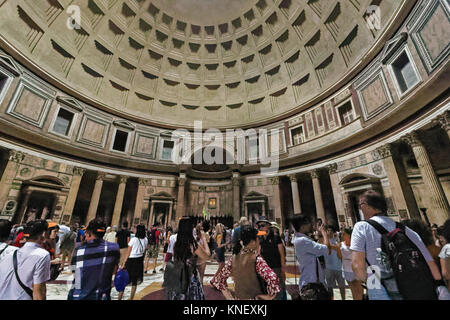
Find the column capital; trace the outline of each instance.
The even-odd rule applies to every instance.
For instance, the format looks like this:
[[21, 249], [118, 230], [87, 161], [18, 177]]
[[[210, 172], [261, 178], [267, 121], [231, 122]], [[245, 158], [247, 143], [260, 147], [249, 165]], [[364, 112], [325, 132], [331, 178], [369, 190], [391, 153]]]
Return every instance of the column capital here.
[[104, 172], [98, 172], [97, 175], [96, 179], [97, 181], [99, 180], [103, 181], [105, 179], [106, 175], [106, 173]]
[[119, 176], [119, 184], [126, 184], [128, 179], [130, 178], [127, 176]]
[[447, 110], [446, 112], [437, 117], [434, 121], [441, 126], [444, 130], [449, 131], [450, 129], [450, 111]]
[[280, 180], [278, 176], [274, 177], [270, 177], [269, 180], [272, 185], [279, 185]]
[[295, 174], [288, 175], [289, 178], [291, 182], [297, 182], [298, 180], [298, 179], [296, 174]]
[[240, 186], [241, 184], [241, 179], [238, 177], [233, 177], [232, 180], [232, 185], [235, 186]]
[[26, 154], [20, 151], [14, 150], [10, 150], [9, 153], [9, 161], [11, 161], [19, 163], [24, 160]]
[[187, 179], [185, 178], [178, 178], [178, 185], [181, 186], [185, 186], [186, 182]]
[[333, 163], [331, 164], [326, 167], [329, 173], [329, 174], [333, 174], [337, 172], [338, 167], [337, 163]]
[[86, 171], [86, 169], [78, 167], [74, 167], [73, 170], [73, 175], [76, 176], [83, 176]]
[[410, 132], [412, 133], [407, 134], [401, 138], [401, 139], [412, 147], [421, 146], [422, 146], [422, 142], [421, 142], [419, 134], [417, 131]]
[[311, 176], [312, 179], [319, 179], [320, 175], [319, 169], [315, 169], [309, 172]]
[[381, 158], [387, 158], [392, 156], [392, 144], [388, 143], [388, 144], [382, 146], [376, 149], [376, 150]]
[[[150, 180], [145, 178], [138, 178], [138, 182], [139, 186], [149, 186], [150, 184]], [[121, 178], [122, 180], [122, 177]]]

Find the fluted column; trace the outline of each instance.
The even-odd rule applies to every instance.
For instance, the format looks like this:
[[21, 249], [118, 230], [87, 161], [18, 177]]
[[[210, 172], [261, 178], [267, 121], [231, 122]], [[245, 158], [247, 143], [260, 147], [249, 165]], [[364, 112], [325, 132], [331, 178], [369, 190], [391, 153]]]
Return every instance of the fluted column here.
[[139, 178], [138, 181], [139, 184], [137, 193], [136, 198], [135, 208], [133, 220], [130, 224], [134, 226], [139, 224], [141, 219], [145, 193], [146, 187], [148, 185], [148, 181], [147, 179]]
[[240, 206], [240, 184], [241, 186], [240, 178], [240, 174], [237, 172], [233, 172], [232, 184], [233, 186], [233, 217], [234, 221], [239, 221], [241, 215]]
[[406, 210], [408, 213], [408, 217], [414, 219], [421, 219], [421, 217], [415, 198], [404, 169], [400, 161], [394, 161], [393, 155], [394, 149], [391, 143], [375, 149], [383, 160], [383, 163], [392, 193], [392, 197], [400, 214], [400, 210]]
[[301, 207], [300, 199], [297, 176], [294, 173], [293, 175], [289, 175], [289, 178], [291, 182], [292, 196], [293, 202], [293, 206], [294, 214], [298, 214], [302, 212]]
[[126, 185], [128, 178], [127, 176], [120, 176], [119, 179], [119, 184], [115, 202], [111, 224], [113, 226], [115, 225], [119, 227], [120, 218], [123, 205], [123, 202], [125, 193]]
[[[73, 172], [73, 176], [67, 200], [64, 208], [63, 219], [65, 221], [70, 222], [72, 216], [78, 193], [82, 178], [86, 170], [82, 168], [76, 167], [74, 167]], [[68, 218], [64, 217], [68, 216]]]
[[438, 178], [434, 170], [426, 149], [420, 139], [418, 132], [413, 132], [403, 137], [403, 138], [411, 147], [412, 149], [419, 167], [426, 190], [430, 200], [429, 209], [427, 212], [430, 223], [435, 223], [441, 226], [449, 217], [450, 208], [445, 194]]
[[100, 198], [103, 185], [103, 181], [105, 177], [106, 174], [102, 172], [98, 172], [95, 184], [90, 203], [85, 223], [88, 224], [92, 220], [96, 218], [98, 206]]
[[313, 184], [313, 188], [316, 207], [317, 218], [321, 218], [324, 223], [325, 221], [325, 213], [322, 196], [321, 191], [319, 176], [319, 172], [318, 170], [314, 170], [310, 172]]
[[178, 181], [178, 193], [177, 200], [176, 219], [177, 224], [179, 222], [178, 221], [181, 217], [185, 215], [185, 193], [186, 175], [183, 173], [181, 173], [179, 178]]
[[[280, 185], [280, 179], [277, 175], [276, 177], [269, 178], [271, 183], [273, 186], [273, 201], [272, 205], [274, 212], [274, 217], [276, 222], [280, 224], [282, 228], [284, 228], [283, 223], [284, 223], [282, 218], [281, 209], [281, 201], [279, 183]], [[266, 209], [268, 210], [269, 208]], [[266, 212], [267, 215], [267, 210]]]
[[28, 205], [29, 200], [32, 193], [32, 191], [27, 189], [22, 195], [22, 197], [21, 204], [17, 213], [16, 214], [16, 218], [14, 221], [19, 224], [25, 223], [28, 221], [23, 221], [24, 216], [26, 211], [27, 211]]
[[0, 181], [0, 213], [4, 207], [8, 197], [9, 192], [11, 188], [12, 183], [17, 174], [17, 171], [21, 162], [25, 159], [25, 154], [19, 151], [14, 150], [10, 150], [9, 155], [9, 160], [7, 164], [3, 174]]

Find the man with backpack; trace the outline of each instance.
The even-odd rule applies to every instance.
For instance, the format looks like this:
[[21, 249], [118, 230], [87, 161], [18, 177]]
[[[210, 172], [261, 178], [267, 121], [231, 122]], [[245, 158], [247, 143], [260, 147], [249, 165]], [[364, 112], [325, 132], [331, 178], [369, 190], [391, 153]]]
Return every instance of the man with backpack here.
[[153, 259], [153, 273], [156, 273], [157, 260], [159, 252], [159, 245], [160, 241], [159, 240], [161, 233], [159, 229], [158, 228], [159, 224], [158, 222], [153, 225], [153, 227], [147, 232], [148, 244], [147, 257], [145, 267], [145, 273], [147, 273], [148, 265], [150, 259]]
[[366, 221], [361, 221], [356, 224], [351, 237], [352, 267], [357, 279], [367, 283], [369, 300], [428, 300], [437, 299], [437, 287], [442, 285], [441, 275], [433, 259], [418, 234], [387, 216], [387, 205], [383, 195], [373, 190], [368, 190], [359, 199], [359, 207]]

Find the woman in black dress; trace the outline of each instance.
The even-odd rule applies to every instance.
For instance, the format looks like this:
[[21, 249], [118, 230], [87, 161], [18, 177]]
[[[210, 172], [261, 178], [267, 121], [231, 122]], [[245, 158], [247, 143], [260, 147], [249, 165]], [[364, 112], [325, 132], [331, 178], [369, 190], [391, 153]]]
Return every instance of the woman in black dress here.
[[[137, 286], [143, 282], [144, 268], [144, 259], [147, 246], [148, 242], [144, 225], [138, 225], [136, 228], [136, 234], [134, 238], [132, 238], [128, 244], [128, 250], [124, 260], [124, 265], [120, 265], [120, 269], [125, 268], [129, 275], [131, 286], [132, 286], [131, 290], [130, 301], [134, 298]], [[121, 300], [123, 296], [123, 291], [119, 293], [118, 300]]]

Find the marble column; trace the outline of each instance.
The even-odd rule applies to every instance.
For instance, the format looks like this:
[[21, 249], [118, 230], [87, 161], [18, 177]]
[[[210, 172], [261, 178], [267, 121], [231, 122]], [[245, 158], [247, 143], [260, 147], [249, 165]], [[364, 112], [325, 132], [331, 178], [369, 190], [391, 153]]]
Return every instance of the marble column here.
[[103, 181], [105, 177], [106, 174], [102, 172], [98, 172], [97, 176], [89, 207], [87, 216], [85, 222], [86, 226], [92, 220], [96, 218], [98, 206], [100, 198], [103, 185]]
[[322, 196], [321, 191], [319, 176], [319, 172], [318, 170], [314, 170], [310, 172], [312, 180], [313, 186], [314, 196], [316, 207], [317, 218], [320, 218], [325, 223], [326, 218], [325, 217], [325, 213]]
[[241, 186], [240, 178], [240, 174], [237, 172], [233, 172], [232, 184], [233, 186], [233, 219], [235, 222], [239, 221], [240, 217], [241, 217], [240, 200], [240, 184]]
[[119, 177], [119, 181], [118, 190], [116, 196], [111, 225], [112, 226], [117, 225], [115, 226], [120, 227], [119, 225], [121, 213], [123, 205], [124, 197], [125, 193], [126, 185], [128, 178], [127, 176], [121, 176]]
[[339, 176], [337, 173], [337, 165], [338, 164], [334, 163], [327, 166], [328, 173], [330, 177], [331, 188], [332, 188], [334, 202], [338, 218], [338, 223], [345, 223], [345, 225], [349, 225], [346, 218], [345, 205], [343, 197], [343, 193], [339, 184], [340, 183]]
[[418, 132], [413, 132], [403, 137], [403, 139], [411, 146], [420, 170], [421, 175], [428, 194], [430, 203], [427, 209], [428, 217], [431, 224], [435, 223], [438, 225], [442, 225], [449, 217], [450, 208], [448, 201], [438, 178], [434, 170], [426, 149], [420, 139]]
[[281, 207], [281, 201], [279, 183], [280, 185], [280, 179], [277, 175], [277, 177], [269, 178], [271, 183], [273, 187], [273, 201], [272, 206], [274, 210], [274, 217], [276, 222], [280, 224], [280, 225], [283, 231], [284, 229], [284, 222], [282, 218]]
[[178, 220], [185, 215], [185, 192], [186, 176], [184, 173], [180, 173], [180, 176], [178, 180], [178, 194], [177, 199], [176, 218], [176, 222], [178, 225]]
[[63, 221], [67, 221], [67, 223], [70, 223], [77, 197], [82, 178], [86, 170], [78, 167], [74, 167], [73, 172], [73, 176], [67, 200], [64, 209], [63, 217]]
[[439, 123], [442, 128], [447, 132], [449, 138], [450, 140], [450, 111], [446, 111], [445, 113], [441, 115], [436, 119]]
[[289, 178], [291, 182], [292, 195], [293, 203], [293, 208], [294, 214], [299, 214], [302, 212], [301, 207], [299, 191], [298, 184], [298, 180], [296, 175], [294, 173], [293, 175], [289, 175]]
[[17, 213], [16, 214], [16, 219], [14, 219], [15, 223], [22, 224], [22, 223], [26, 223], [26, 221], [23, 221], [26, 210], [27, 212], [28, 204], [29, 200], [32, 193], [32, 191], [27, 189], [23, 194], [21, 198], [21, 204]]
[[400, 161], [394, 161], [393, 155], [394, 149], [392, 144], [387, 144], [375, 150], [383, 160], [383, 163], [392, 193], [392, 197], [400, 214], [400, 210], [405, 210], [409, 213], [407, 217], [400, 216], [400, 219], [404, 218], [421, 219], [421, 217], [415, 198], [404, 169]]
[[148, 181], [147, 179], [139, 178], [138, 180], [139, 184], [137, 193], [136, 198], [135, 209], [134, 214], [133, 221], [131, 221], [131, 226], [135, 226], [139, 224], [141, 222], [142, 210], [143, 206], [146, 187], [148, 185]]
[[13, 150], [9, 150], [9, 160], [7, 164], [3, 174], [0, 181], [0, 213], [4, 208], [5, 204], [8, 199], [8, 195], [10, 191], [11, 187], [13, 181], [17, 175], [17, 171], [21, 162], [25, 159], [25, 154], [19, 151]]
[[148, 224], [147, 228], [148, 228], [152, 227], [153, 223], [154, 209], [154, 201], [151, 201], [150, 210], [150, 215]]

